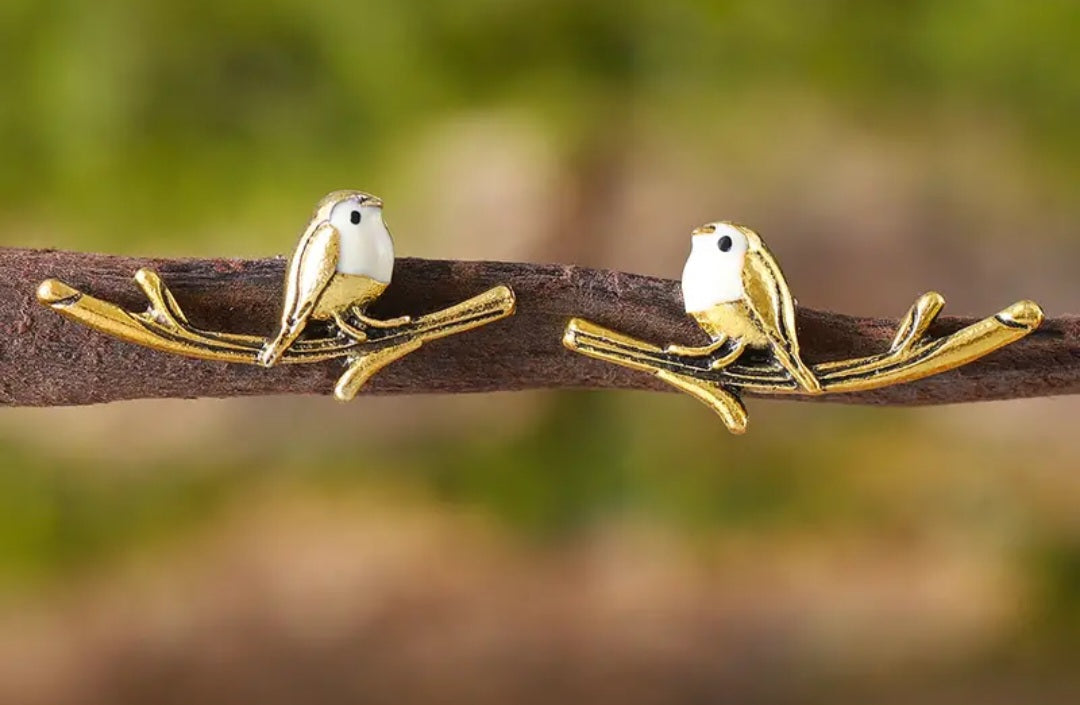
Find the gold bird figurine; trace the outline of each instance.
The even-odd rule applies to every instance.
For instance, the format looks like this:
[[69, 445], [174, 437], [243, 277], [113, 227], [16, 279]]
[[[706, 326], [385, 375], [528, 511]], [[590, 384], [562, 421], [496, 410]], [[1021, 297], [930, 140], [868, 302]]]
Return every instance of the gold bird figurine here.
[[393, 242], [382, 216], [382, 200], [372, 195], [358, 191], [335, 191], [323, 198], [290, 259], [285, 276], [283, 306], [278, 334], [258, 353], [258, 363], [267, 367], [273, 366], [300, 335], [311, 320], [332, 321], [339, 329], [360, 340], [366, 339], [365, 331], [349, 323], [350, 318], [370, 327], [389, 327], [409, 323], [409, 316], [381, 321], [367, 317], [363, 310], [389, 286], [394, 264]]
[[[803, 393], [820, 394], [823, 388], [814, 373], [801, 359], [795, 324], [795, 304], [780, 268], [758, 234], [748, 228], [726, 222], [718, 222], [699, 227], [692, 232], [692, 247], [683, 271], [682, 286], [685, 310], [714, 341], [705, 350], [713, 352], [730, 343], [734, 345], [721, 363], [728, 364], [746, 348], [766, 349], [799, 386]], [[674, 352], [703, 351], [699, 349], [672, 346]]]

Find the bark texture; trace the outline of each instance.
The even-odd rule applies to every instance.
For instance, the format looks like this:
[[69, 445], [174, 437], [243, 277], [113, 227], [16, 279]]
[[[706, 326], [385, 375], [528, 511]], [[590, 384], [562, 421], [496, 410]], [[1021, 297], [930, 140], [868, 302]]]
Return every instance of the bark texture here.
[[[135, 311], [146, 309], [147, 302], [130, 278], [140, 266], [158, 271], [194, 325], [204, 329], [267, 335], [275, 329], [285, 260], [149, 259], [38, 250], [0, 248], [0, 404], [41, 406], [89, 404], [127, 399], [174, 397], [188, 398], [278, 394], [329, 394], [342, 370], [341, 361], [267, 369], [178, 357], [114, 339], [65, 319], [37, 302], [34, 291], [42, 280], [55, 277], [87, 293]], [[576, 315], [644, 340], [657, 342], [702, 343], [706, 338], [682, 311], [677, 281], [565, 265], [408, 259], [398, 259], [393, 284], [370, 312], [379, 317], [423, 313], [451, 305], [501, 283], [511, 286], [517, 294], [517, 314], [472, 331], [433, 342], [376, 375], [362, 394], [455, 393], [554, 388], [612, 388], [672, 391], [668, 386], [646, 374], [578, 355], [562, 347], [561, 338], [568, 319]], [[1028, 337], [965, 367], [917, 382], [868, 392], [825, 396], [820, 400], [855, 403], [910, 405], [1073, 394], [1080, 392], [1080, 315], [1048, 319]], [[889, 347], [898, 322], [799, 308], [798, 325], [804, 358], [810, 363], [875, 354]], [[928, 330], [931, 336], [948, 334], [976, 319], [943, 316]]]

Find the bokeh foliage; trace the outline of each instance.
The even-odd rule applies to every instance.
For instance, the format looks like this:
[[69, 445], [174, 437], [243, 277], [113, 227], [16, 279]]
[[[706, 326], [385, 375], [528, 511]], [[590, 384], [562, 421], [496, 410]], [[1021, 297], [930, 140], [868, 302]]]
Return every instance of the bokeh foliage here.
[[130, 224], [133, 216], [174, 237], [210, 222], [263, 216], [267, 223], [307, 201], [292, 195], [300, 185], [361, 180], [374, 190], [385, 186], [382, 170], [432, 116], [467, 107], [519, 105], [542, 118], [569, 143], [596, 133], [597, 125], [642, 118], [664, 123], [708, 125], [712, 111], [723, 111], [750, 93], [790, 90], [819, 95], [868, 121], [933, 120], [957, 111], [1000, 118], [1022, 130], [1041, 157], [1074, 175], [1080, 147], [1074, 120], [1080, 108], [1080, 46], [1075, 37], [1080, 8], [1068, 0], [1022, 3], [982, 0], [891, 2], [760, 0], [753, 2], [576, 2], [572, 0], [440, 0], [433, 2], [139, 2], [135, 0], [7, 0], [0, 9], [0, 64], [6, 67], [0, 90], [0, 195], [6, 208], [34, 221], [79, 223], [100, 245], [136, 247], [149, 236]]

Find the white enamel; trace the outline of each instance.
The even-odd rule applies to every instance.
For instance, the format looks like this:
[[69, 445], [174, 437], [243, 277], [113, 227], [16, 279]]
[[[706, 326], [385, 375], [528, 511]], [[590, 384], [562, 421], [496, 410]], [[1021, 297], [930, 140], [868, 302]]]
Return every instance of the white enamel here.
[[[689, 313], [706, 311], [717, 304], [739, 300], [743, 297], [742, 270], [748, 244], [746, 237], [739, 229], [728, 223], [713, 223], [714, 232], [698, 234], [691, 236], [691, 250], [683, 270], [682, 287], [685, 309]], [[725, 236], [731, 238], [731, 248], [726, 252], [720, 251], [719, 242]]]
[[[394, 262], [394, 252], [392, 238], [383, 220], [381, 207], [370, 205], [361, 205], [358, 199], [351, 198], [338, 204], [332, 209], [329, 220], [340, 236], [340, 253], [337, 269], [340, 273], [366, 276], [386, 284], [390, 284]], [[359, 225], [352, 222], [352, 211], [359, 211], [361, 217]]]

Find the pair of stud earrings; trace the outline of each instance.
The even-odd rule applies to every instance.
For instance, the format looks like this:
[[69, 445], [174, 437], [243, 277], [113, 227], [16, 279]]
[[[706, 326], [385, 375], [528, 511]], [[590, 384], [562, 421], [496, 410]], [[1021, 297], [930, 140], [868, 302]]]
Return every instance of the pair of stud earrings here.
[[[561, 341], [570, 351], [651, 374], [711, 407], [734, 434], [746, 431], [748, 417], [738, 392], [815, 395], [866, 390], [911, 381], [963, 365], [1032, 332], [1044, 316], [1036, 303], [1025, 300], [943, 338], [927, 339], [926, 332], [945, 302], [935, 291], [922, 295], [908, 311], [889, 350], [874, 356], [809, 365], [801, 357], [796, 327], [794, 300], [779, 266], [759, 235], [746, 227], [724, 222], [696, 228], [681, 281], [685, 310], [712, 340], [706, 346], [654, 345], [576, 317], [569, 321]], [[37, 299], [65, 316], [120, 339], [172, 353], [211, 360], [270, 366], [343, 359], [346, 366], [333, 391], [337, 400], [350, 401], [375, 373], [430, 341], [482, 326], [514, 314], [515, 295], [509, 286], [497, 286], [460, 303], [433, 313], [382, 320], [368, 316], [367, 309], [390, 285], [395, 258], [392, 239], [383, 218], [381, 199], [359, 191], [333, 191], [320, 201], [287, 266], [281, 315], [276, 332], [269, 338], [193, 328], [161, 278], [152, 270], [140, 269], [134, 278], [151, 303], [147, 311], [136, 314], [78, 291], [54, 279], [40, 284]]]

